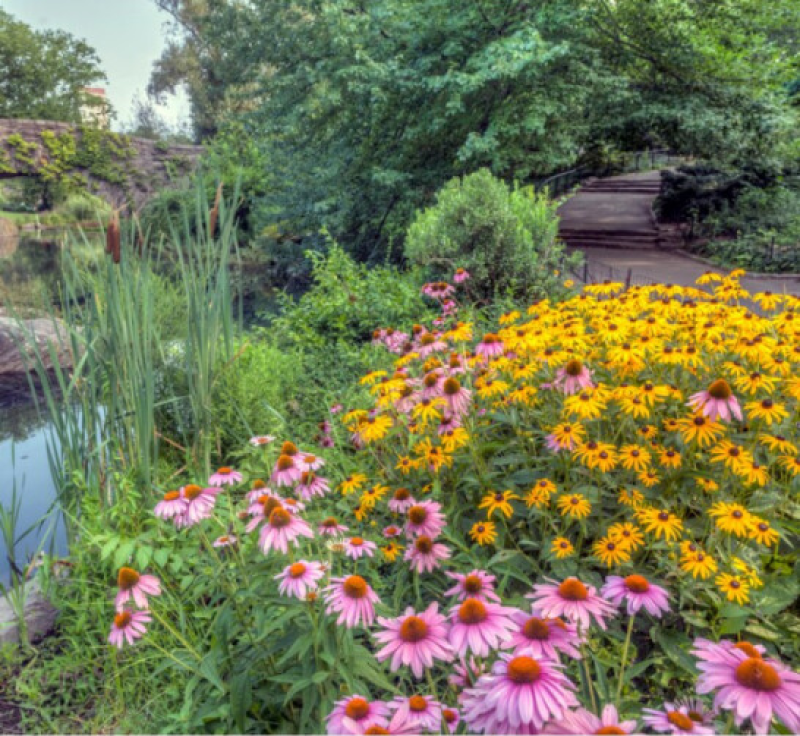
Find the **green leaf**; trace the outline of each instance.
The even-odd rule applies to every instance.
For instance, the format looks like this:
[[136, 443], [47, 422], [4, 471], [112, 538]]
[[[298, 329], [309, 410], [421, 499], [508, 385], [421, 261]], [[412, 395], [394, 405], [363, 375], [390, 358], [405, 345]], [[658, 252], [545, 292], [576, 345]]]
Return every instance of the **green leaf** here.
[[246, 672], [236, 674], [231, 680], [230, 685], [230, 699], [231, 715], [236, 726], [236, 730], [240, 733], [245, 733], [246, 713], [252, 702], [251, 683], [249, 674]]
[[216, 656], [216, 652], [211, 652], [203, 658], [199, 667], [199, 671], [203, 676], [207, 680], [221, 692], [224, 693], [226, 689], [225, 685], [220, 677], [215, 660]]
[[688, 638], [683, 634], [665, 631], [657, 625], [652, 627], [650, 631], [651, 635], [658, 643], [661, 647], [665, 655], [687, 672], [695, 676], [697, 675], [695, 660], [687, 651], [691, 643]]

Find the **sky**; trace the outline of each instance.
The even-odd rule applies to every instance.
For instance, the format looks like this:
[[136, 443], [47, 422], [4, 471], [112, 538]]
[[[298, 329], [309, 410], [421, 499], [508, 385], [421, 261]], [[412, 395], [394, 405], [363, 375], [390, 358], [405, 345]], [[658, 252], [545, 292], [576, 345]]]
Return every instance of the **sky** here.
[[[108, 80], [97, 85], [105, 87], [107, 96], [118, 115], [111, 127], [118, 130], [132, 123], [134, 100], [138, 97], [144, 101], [152, 63], [159, 57], [165, 45], [166, 28], [169, 18], [150, 0], [0, 0], [0, 8], [36, 29], [61, 29], [83, 39], [96, 50]], [[173, 126], [189, 118], [189, 104], [185, 93], [167, 99], [166, 103], [156, 109]]]

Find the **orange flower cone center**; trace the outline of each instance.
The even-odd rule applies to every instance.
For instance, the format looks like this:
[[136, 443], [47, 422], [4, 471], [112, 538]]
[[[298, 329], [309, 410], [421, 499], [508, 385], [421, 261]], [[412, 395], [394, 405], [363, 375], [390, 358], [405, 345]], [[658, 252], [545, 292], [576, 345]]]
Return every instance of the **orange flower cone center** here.
[[337, 526], [337, 520], [333, 517], [328, 517], [322, 522], [322, 526], [328, 528], [333, 528]]
[[749, 658], [760, 659], [761, 655], [759, 651], [751, 643], [746, 641], [735, 643], [734, 648], [743, 651]]
[[750, 657], [741, 663], [737, 668], [735, 672], [735, 677], [738, 683], [748, 688], [761, 692], [772, 692], [780, 688], [782, 683], [780, 676], [775, 668], [760, 658]]
[[368, 592], [368, 587], [366, 581], [361, 576], [353, 575], [346, 578], [343, 584], [343, 592], [349, 597], [355, 599], [360, 599], [365, 597]]
[[571, 601], [582, 601], [587, 599], [589, 594], [587, 588], [582, 582], [575, 578], [569, 578], [559, 585], [558, 591], [562, 598]]
[[282, 508], [276, 508], [269, 514], [269, 523], [271, 527], [279, 529], [287, 527], [291, 522], [291, 514], [286, 510]]
[[252, 489], [255, 490], [261, 489], [266, 487], [266, 483], [261, 479], [257, 479], [255, 480], [254, 480], [252, 485]]
[[525, 624], [523, 628], [523, 632], [526, 638], [533, 640], [542, 641], [548, 640], [550, 636], [550, 629], [548, 623], [543, 619], [536, 617], [531, 617]]
[[541, 668], [535, 659], [527, 656], [519, 656], [509, 661], [507, 670], [508, 678], [513, 682], [517, 684], [530, 684], [536, 682], [541, 675]]
[[306, 455], [303, 459], [306, 464], [310, 465], [315, 463], [317, 459], [316, 456], [312, 455]]
[[224, 466], [218, 469], [217, 473], [223, 475], [228, 475], [232, 473], [232, 469], [230, 467]]
[[427, 701], [423, 696], [413, 695], [409, 700], [409, 707], [412, 712], [423, 712], [427, 709], [428, 705]]
[[140, 581], [140, 574], [136, 571], [128, 567], [123, 567], [119, 569], [118, 578], [118, 586], [121, 590], [126, 591], [131, 589]]
[[388, 730], [382, 727], [375, 725], [368, 727], [364, 732], [365, 735], [372, 735], [391, 734]]
[[693, 731], [694, 723], [691, 718], [677, 711], [672, 711], [667, 713], [667, 720], [682, 731]]
[[292, 469], [294, 466], [294, 461], [292, 457], [288, 455], [282, 454], [278, 459], [276, 464], [278, 471], [286, 471]]
[[426, 388], [431, 388], [435, 387], [439, 377], [435, 374], [427, 374], [424, 378], [423, 382]]
[[595, 731], [594, 734], [606, 734], [610, 735], [615, 734], [626, 734], [627, 732], [617, 726], [610, 725], [612, 726], [605, 726]]
[[461, 604], [458, 611], [458, 617], [462, 624], [473, 625], [481, 623], [488, 618], [488, 612], [486, 606], [480, 601], [476, 599], [468, 599]]
[[443, 715], [444, 719], [448, 724], [456, 721], [457, 717], [457, 713], [450, 709], [443, 709]]
[[423, 554], [431, 554], [433, 547], [433, 543], [430, 537], [424, 535], [420, 535], [415, 542], [415, 547], [417, 551]]
[[446, 379], [443, 385], [443, 389], [445, 394], [451, 396], [456, 395], [460, 391], [461, 387], [460, 382], [456, 379], [451, 377]]
[[201, 494], [202, 488], [198, 485], [194, 484], [191, 484], [184, 486], [183, 491], [184, 496], [187, 500], [191, 501], [197, 498]]
[[415, 643], [425, 639], [428, 633], [428, 626], [423, 619], [417, 616], [409, 616], [402, 623], [400, 629], [400, 637], [406, 642]]
[[634, 574], [628, 576], [624, 579], [624, 583], [629, 590], [635, 593], [644, 593], [648, 591], [650, 587], [649, 582], [643, 576]]
[[180, 497], [180, 493], [177, 491], [171, 491], [164, 494], [163, 501], [172, 501], [176, 500]]
[[363, 698], [359, 697], [355, 697], [350, 700], [345, 709], [346, 716], [354, 720], [360, 720], [367, 716], [369, 712], [369, 703]]
[[350, 542], [351, 546], [362, 546], [364, 542], [363, 538], [359, 537], [351, 537]]
[[287, 441], [283, 443], [281, 450], [282, 455], [292, 456], [297, 454], [298, 450], [296, 446], [292, 443]]
[[398, 501], [404, 501], [410, 498], [410, 491], [406, 488], [400, 488], [395, 491], [394, 495], [394, 499]]
[[412, 506], [408, 513], [408, 517], [411, 522], [418, 525], [423, 524], [426, 520], [428, 516], [427, 510], [424, 507], [416, 505], [418, 506]]
[[732, 395], [732, 391], [729, 384], [723, 379], [718, 379], [711, 384], [708, 389], [708, 394], [715, 399], [724, 401], [729, 399]]
[[263, 508], [265, 516], [270, 517], [273, 511], [277, 509], [281, 508], [282, 504], [279, 500], [273, 497], [262, 497], [261, 498], [266, 500], [261, 501]]
[[481, 578], [476, 575], [466, 575], [464, 582], [464, 588], [467, 593], [474, 594], [481, 592], [483, 585]]
[[114, 618], [114, 623], [117, 628], [124, 628], [128, 626], [132, 619], [132, 614], [128, 611], [122, 611], [124, 612], [117, 613]]
[[298, 562], [291, 565], [289, 569], [289, 573], [290, 577], [295, 578], [299, 578], [305, 573], [307, 568], [305, 564], [300, 562]]

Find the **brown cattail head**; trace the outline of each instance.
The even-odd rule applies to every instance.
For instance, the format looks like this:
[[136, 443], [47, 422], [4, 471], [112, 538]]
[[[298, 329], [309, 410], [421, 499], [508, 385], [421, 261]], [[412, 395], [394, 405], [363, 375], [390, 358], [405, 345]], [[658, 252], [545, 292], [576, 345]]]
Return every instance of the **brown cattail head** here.
[[215, 197], [214, 204], [209, 215], [209, 237], [213, 238], [215, 233], [219, 214], [219, 209], [222, 193], [223, 185], [221, 182], [218, 186]]
[[113, 262], [117, 264], [120, 262], [121, 248], [119, 213], [115, 210], [107, 227], [106, 236], [106, 252], [111, 254]]

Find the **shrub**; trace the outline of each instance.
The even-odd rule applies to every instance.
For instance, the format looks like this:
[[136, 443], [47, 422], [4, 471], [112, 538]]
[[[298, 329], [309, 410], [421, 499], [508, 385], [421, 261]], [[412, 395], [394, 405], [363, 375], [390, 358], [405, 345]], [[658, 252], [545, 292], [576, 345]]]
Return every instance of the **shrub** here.
[[563, 267], [564, 251], [557, 239], [558, 223], [555, 207], [544, 194], [537, 194], [531, 187], [511, 188], [484, 168], [473, 174], [449, 181], [439, 193], [434, 206], [418, 213], [409, 229], [405, 245], [405, 255], [412, 264], [428, 267], [433, 278], [449, 279], [457, 267], [465, 268], [471, 275], [469, 293], [475, 299], [486, 299], [508, 291], [518, 297], [530, 298], [550, 293], [557, 288], [558, 278], [555, 272]]
[[87, 192], [83, 192], [69, 195], [63, 204], [59, 206], [59, 213], [63, 215], [68, 221], [91, 221], [98, 220], [108, 215], [111, 211], [111, 207], [106, 201], [99, 197], [92, 195]]

